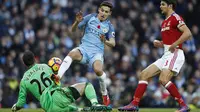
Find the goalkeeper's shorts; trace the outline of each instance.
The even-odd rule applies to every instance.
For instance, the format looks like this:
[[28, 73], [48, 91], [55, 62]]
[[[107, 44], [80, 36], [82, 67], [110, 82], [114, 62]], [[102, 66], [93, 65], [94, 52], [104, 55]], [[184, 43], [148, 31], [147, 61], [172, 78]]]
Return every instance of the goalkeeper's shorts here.
[[66, 88], [56, 87], [56, 89], [54, 88], [48, 89], [48, 88], [44, 90], [40, 98], [40, 102], [41, 106], [45, 111], [50, 112], [60, 112], [77, 111], [78, 109], [78, 108], [74, 106], [70, 105], [71, 104], [75, 101], [72, 91], [67, 87]]

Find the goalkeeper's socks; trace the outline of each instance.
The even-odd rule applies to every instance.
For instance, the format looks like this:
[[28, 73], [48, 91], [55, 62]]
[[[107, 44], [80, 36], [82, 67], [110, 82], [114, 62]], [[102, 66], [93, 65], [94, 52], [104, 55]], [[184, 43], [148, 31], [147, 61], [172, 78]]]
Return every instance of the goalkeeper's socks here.
[[94, 102], [93, 104], [92, 102], [92, 106], [95, 106], [99, 104], [98, 102]]
[[180, 106], [186, 106], [186, 103], [185, 105], [184, 101], [181, 96], [179, 92], [178, 91], [178, 90], [174, 84], [170, 81], [165, 85], [165, 88], [168, 90], [172, 97], [174, 97], [177, 102], [178, 102]]
[[142, 98], [143, 95], [146, 90], [148, 83], [147, 81], [139, 81], [139, 83], [135, 92], [133, 100], [131, 103], [136, 106], [138, 106], [141, 98]]
[[98, 104], [96, 93], [94, 88], [92, 84], [90, 83], [86, 83], [85, 91], [85, 95], [90, 101], [92, 105], [94, 104]]

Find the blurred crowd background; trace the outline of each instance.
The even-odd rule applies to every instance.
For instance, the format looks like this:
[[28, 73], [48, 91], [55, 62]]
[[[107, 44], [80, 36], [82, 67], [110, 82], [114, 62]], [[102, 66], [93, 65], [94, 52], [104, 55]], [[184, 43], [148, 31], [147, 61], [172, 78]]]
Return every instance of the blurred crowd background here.
[[[103, 1], [99, 0], [0, 0], [0, 107], [2, 108], [11, 107], [17, 100], [19, 89], [19, 83], [26, 69], [22, 62], [21, 57], [23, 52], [28, 49], [34, 52], [38, 63], [47, 63], [51, 57], [56, 56], [62, 59], [67, 55], [70, 50], [79, 45], [82, 34], [80, 31], [73, 33], [69, 30], [74, 20], [76, 12], [81, 10], [85, 16], [86, 14], [97, 12], [99, 4]], [[106, 46], [105, 51], [105, 57], [104, 69], [108, 76], [107, 80], [106, 80], [113, 107], [121, 106], [127, 104], [131, 101], [138, 82], [138, 76], [141, 71], [142, 70], [157, 59], [163, 54], [163, 49], [158, 49], [153, 46], [152, 41], [155, 39], [161, 39], [160, 34], [160, 25], [164, 18], [160, 13], [159, 4], [160, 6], [160, 0], [109, 0], [114, 4], [114, 10], [110, 19], [116, 31], [116, 46], [112, 48]], [[200, 108], [200, 33], [199, 29], [200, 25], [200, 15], [200, 4], [199, 0], [177, 0], [177, 5], [176, 12], [184, 18], [185, 22], [192, 32], [193, 38], [184, 43], [183, 49], [185, 50], [186, 61], [179, 75], [173, 78], [173, 82], [176, 84], [184, 99], [193, 108]], [[141, 107], [176, 107], [178, 106], [175, 100], [171, 98], [169, 94], [158, 82], [158, 77], [150, 79], [148, 88], [140, 104]], [[62, 79], [63, 86], [67, 86], [79, 82], [88, 81], [92, 82], [96, 89], [99, 101], [101, 102], [101, 98], [98, 81], [93, 70], [86, 65], [79, 64], [74, 62], [70, 68], [65, 74]], [[35, 108], [40, 106], [35, 99], [28, 94], [27, 103], [24, 107], [27, 108]], [[86, 102], [77, 101], [78, 105], [83, 105], [88, 103]]]

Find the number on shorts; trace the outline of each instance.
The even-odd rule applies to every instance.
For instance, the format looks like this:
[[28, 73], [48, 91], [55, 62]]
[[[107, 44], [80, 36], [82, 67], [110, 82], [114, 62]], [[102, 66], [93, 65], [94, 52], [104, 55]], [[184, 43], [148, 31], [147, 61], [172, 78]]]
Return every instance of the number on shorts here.
[[167, 66], [168, 64], [168, 60], [167, 60], [164, 66]]

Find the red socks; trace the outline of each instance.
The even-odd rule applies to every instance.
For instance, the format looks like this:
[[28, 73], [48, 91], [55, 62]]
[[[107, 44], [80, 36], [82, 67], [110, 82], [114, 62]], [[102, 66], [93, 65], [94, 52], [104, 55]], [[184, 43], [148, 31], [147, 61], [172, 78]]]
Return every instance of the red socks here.
[[[139, 81], [139, 83], [137, 87], [133, 98], [133, 101], [130, 103], [136, 106], [138, 106], [141, 98], [142, 98], [143, 95], [146, 90], [148, 83], [147, 81]], [[165, 85], [166, 90], [167, 89], [168, 90], [172, 97], [174, 97], [177, 102], [178, 102], [180, 106], [186, 106], [186, 105], [183, 100], [179, 92], [178, 91], [178, 90], [174, 84], [170, 81]]]
[[133, 100], [131, 103], [136, 106], [138, 106], [139, 103], [141, 98], [142, 98], [143, 95], [146, 90], [148, 83], [147, 81], [139, 81], [139, 83], [136, 90], [134, 95]]
[[[148, 83], [147, 81], [139, 81], [139, 83], [137, 87], [134, 95], [133, 100], [131, 103], [136, 106], [138, 106], [141, 98], [142, 98], [143, 95], [146, 90]], [[178, 90], [174, 84], [170, 81], [165, 85], [166, 90], [167, 89], [168, 90], [172, 97], [174, 97], [177, 102], [178, 102], [180, 106], [186, 106], [186, 105], [183, 100], [179, 92], [178, 91]]]
[[174, 84], [170, 81], [165, 85], [166, 90], [167, 89], [168, 90], [172, 97], [174, 97], [177, 102], [178, 102], [180, 106], [186, 106], [186, 105], [183, 100], [179, 92], [178, 91], [178, 90]]

